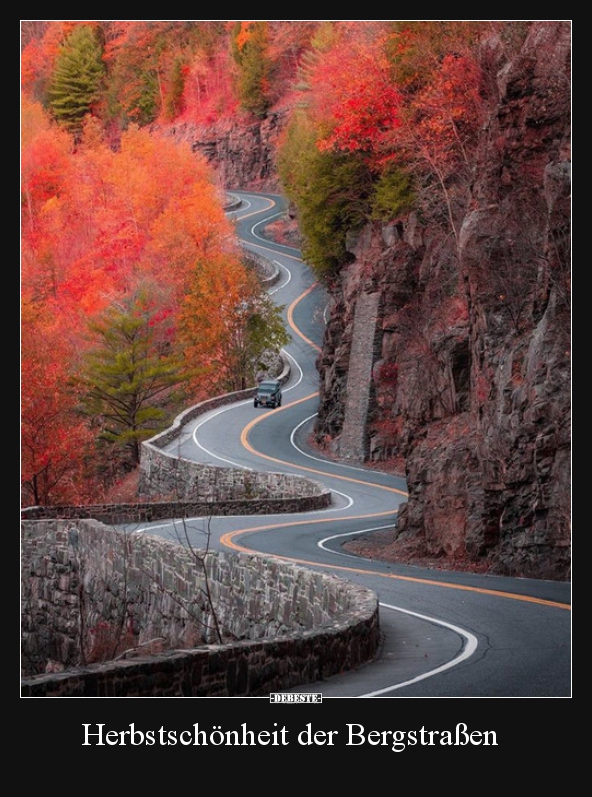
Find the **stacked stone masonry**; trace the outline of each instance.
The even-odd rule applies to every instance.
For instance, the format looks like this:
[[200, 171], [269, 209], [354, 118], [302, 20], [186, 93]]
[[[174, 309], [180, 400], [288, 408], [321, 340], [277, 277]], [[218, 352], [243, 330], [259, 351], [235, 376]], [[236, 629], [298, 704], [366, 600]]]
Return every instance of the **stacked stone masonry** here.
[[[237, 468], [214, 467], [200, 464], [177, 456], [174, 451], [175, 443], [179, 441], [184, 427], [191, 421], [210, 410], [238, 401], [253, 398], [256, 388], [222, 395], [200, 403], [178, 415], [171, 427], [142, 444], [138, 497], [152, 501], [166, 496], [177, 502], [207, 502], [210, 514], [227, 514], [217, 510], [217, 504], [240, 501], [247, 514], [254, 514], [281, 511], [306, 511], [325, 508], [331, 504], [331, 493], [319, 482], [293, 474], [254, 471]], [[277, 378], [284, 384], [289, 377], [289, 368], [287, 364]]]
[[366, 457], [368, 446], [366, 429], [371, 397], [372, 369], [375, 358], [375, 347], [378, 311], [380, 298], [380, 293], [361, 293], [356, 304], [351, 350], [347, 379], [343, 428], [339, 448], [340, 456], [345, 459], [354, 459], [362, 462]]
[[[94, 520], [47, 520], [22, 522], [22, 695], [28, 697], [259, 696], [315, 681], [361, 665], [375, 657], [380, 640], [377, 597], [373, 592], [335, 577], [272, 558], [234, 553], [211, 552], [206, 556], [208, 580], [223, 639], [222, 645], [200, 640], [205, 622], [212, 627], [209, 605], [203, 598], [204, 577], [192, 551], [177, 543], [142, 535], [125, 535]], [[117, 659], [102, 663], [87, 663], [83, 652], [91, 650], [99, 627], [121, 627], [135, 645]], [[159, 641], [158, 651], [149, 653]]]
[[[321, 483], [293, 474], [259, 472], [205, 466], [176, 456], [174, 450], [185, 425], [201, 414], [226, 404], [253, 398], [254, 388], [204, 401], [179, 415], [169, 429], [143, 443], [138, 494], [143, 501], [135, 504], [29, 508], [22, 511], [22, 696], [53, 696], [257, 696], [308, 683], [360, 666], [375, 656], [379, 642], [378, 602], [375, 593], [332, 577], [265, 557], [209, 552], [205, 558], [211, 603], [204, 599], [204, 574], [197, 561], [202, 554], [175, 542], [117, 531], [102, 524], [141, 524], [154, 520], [236, 514], [263, 514], [323, 509], [331, 505], [331, 493]], [[113, 660], [97, 662], [102, 628], [129, 646]], [[212, 640], [212, 605], [222, 636]], [[284, 383], [290, 375], [286, 363], [278, 378]], [[265, 277], [272, 283], [277, 273]]]

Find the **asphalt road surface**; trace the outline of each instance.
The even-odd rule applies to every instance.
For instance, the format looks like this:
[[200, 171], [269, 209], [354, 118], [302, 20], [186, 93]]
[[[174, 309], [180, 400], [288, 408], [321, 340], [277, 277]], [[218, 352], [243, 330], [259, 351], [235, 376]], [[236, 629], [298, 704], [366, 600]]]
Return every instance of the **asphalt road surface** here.
[[[393, 527], [398, 507], [407, 498], [403, 479], [360, 467], [326, 460], [307, 444], [318, 402], [318, 375], [314, 364], [320, 349], [328, 297], [296, 249], [274, 244], [262, 234], [266, 223], [284, 213], [285, 201], [278, 196], [232, 192], [243, 199], [240, 209], [234, 212], [238, 232], [247, 248], [274, 261], [281, 276], [269, 291], [282, 308], [292, 339], [285, 349], [292, 371], [283, 391], [283, 404], [277, 409], [254, 408], [252, 399], [214, 410], [189, 423], [176, 450], [183, 457], [219, 466], [296, 473], [323, 482], [332, 492], [332, 506], [323, 511], [297, 514], [210, 518], [210, 544], [213, 548], [254, 551], [297, 562], [350, 580], [374, 590], [379, 598], [383, 641], [378, 659], [354, 671], [291, 692], [320, 692], [325, 697], [571, 697], [571, 583], [480, 575], [391, 564], [351, 556], [342, 547], [345, 540], [372, 530]], [[175, 539], [178, 534], [178, 522], [158, 522], [137, 531]], [[204, 518], [185, 521], [190, 538], [197, 547], [204, 538]]]

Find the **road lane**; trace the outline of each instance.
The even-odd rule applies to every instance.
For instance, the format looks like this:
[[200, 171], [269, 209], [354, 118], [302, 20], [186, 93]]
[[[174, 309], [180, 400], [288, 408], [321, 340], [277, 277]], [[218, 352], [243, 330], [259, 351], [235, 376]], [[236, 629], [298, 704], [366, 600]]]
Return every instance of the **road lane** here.
[[[379, 595], [383, 643], [379, 659], [356, 671], [296, 691], [320, 691], [327, 696], [424, 697], [458, 697], [521, 696], [568, 697], [571, 689], [571, 647], [570, 584], [452, 572], [354, 558], [342, 548], [343, 541], [374, 528], [394, 525], [398, 507], [406, 496], [404, 479], [360, 466], [328, 460], [308, 445], [318, 399], [318, 377], [315, 365], [322, 341], [325, 311], [329, 298], [294, 248], [272, 244], [261, 234], [266, 220], [283, 213], [285, 202], [278, 197], [233, 192], [244, 199], [241, 209], [233, 214], [239, 235], [250, 250], [272, 259], [283, 274], [272, 290], [274, 300], [280, 304], [293, 339], [284, 350], [292, 368], [280, 409], [254, 408], [251, 400], [214, 410], [191, 422], [184, 431], [179, 453], [186, 458], [217, 465], [296, 473], [321, 481], [332, 491], [332, 506], [326, 510], [300, 514], [208, 519], [212, 547], [220, 549], [252, 550], [306, 564], [367, 586]], [[199, 518], [183, 523], [193, 543], [202, 541], [206, 520]], [[176, 535], [174, 522], [147, 525], [146, 531], [169, 537]]]

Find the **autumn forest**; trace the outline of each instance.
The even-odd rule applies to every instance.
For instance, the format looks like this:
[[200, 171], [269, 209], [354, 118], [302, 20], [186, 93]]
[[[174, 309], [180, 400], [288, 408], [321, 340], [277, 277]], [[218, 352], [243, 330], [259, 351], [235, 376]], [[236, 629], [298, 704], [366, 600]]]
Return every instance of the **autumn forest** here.
[[348, 258], [345, 234], [370, 219], [390, 220], [412, 207], [457, 235], [455, 209], [462, 203], [488, 91], [475, 54], [481, 35], [495, 24], [509, 51], [519, 47], [526, 33], [520, 22], [364, 22], [274, 21], [27, 21], [21, 21], [21, 498], [23, 506], [96, 503], [139, 462], [140, 443], [162, 429], [182, 409], [211, 395], [252, 385], [263, 352], [278, 349], [287, 342], [278, 308], [271, 303], [224, 210], [228, 186], [222, 185], [205, 157], [171, 134], [175, 126], [187, 122], [205, 127], [260, 120], [279, 108], [286, 122], [274, 161], [284, 192], [298, 210], [303, 253], [319, 278], [329, 283]]

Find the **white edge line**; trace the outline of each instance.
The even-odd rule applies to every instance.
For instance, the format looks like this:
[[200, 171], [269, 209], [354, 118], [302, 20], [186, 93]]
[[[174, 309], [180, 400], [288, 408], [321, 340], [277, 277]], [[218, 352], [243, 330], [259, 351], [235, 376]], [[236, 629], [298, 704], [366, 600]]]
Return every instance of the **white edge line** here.
[[363, 529], [353, 531], [329, 536], [324, 538], [317, 542], [317, 547], [330, 553], [335, 555], [339, 555], [358, 560], [374, 561], [374, 560], [351, 554], [347, 554], [341, 551], [336, 551], [332, 549], [325, 547], [325, 543], [343, 537], [348, 537], [383, 530], [395, 528], [392, 523], [390, 524]]
[[340, 462], [335, 462], [329, 459], [325, 459], [309, 454], [298, 446], [295, 442], [294, 436], [302, 426], [314, 418], [319, 413], [314, 413], [301, 421], [294, 429], [291, 434], [290, 439], [293, 446], [301, 455], [319, 463], [332, 465], [337, 468], [365, 473], [367, 475], [377, 472], [370, 469], [358, 467]]
[[273, 295], [288, 285], [292, 278], [292, 274], [290, 270], [284, 265], [280, 263], [276, 260], [272, 261], [281, 269], [283, 269], [287, 272], [288, 276], [286, 280], [279, 285], [272, 289], [267, 292], [271, 296]]
[[379, 603], [382, 608], [388, 609], [412, 616], [430, 623], [447, 628], [458, 634], [466, 640], [462, 650], [455, 658], [443, 665], [423, 674], [403, 682], [392, 685], [388, 687], [358, 696], [359, 697], [376, 697], [384, 694], [424, 680], [454, 667], [471, 657], [477, 649], [478, 645], [477, 638], [469, 632], [459, 627], [443, 621], [398, 607], [387, 604]]

